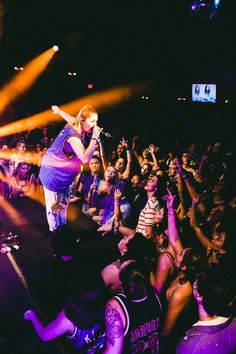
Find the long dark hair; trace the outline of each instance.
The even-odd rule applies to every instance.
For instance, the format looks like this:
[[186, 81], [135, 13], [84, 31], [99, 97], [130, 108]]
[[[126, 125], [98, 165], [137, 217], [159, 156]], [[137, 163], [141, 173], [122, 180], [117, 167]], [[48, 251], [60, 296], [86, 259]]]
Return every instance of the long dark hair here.
[[70, 320], [81, 328], [90, 328], [103, 320], [104, 310], [105, 303], [107, 298], [105, 285], [102, 277], [100, 273], [92, 270], [86, 270], [82, 276], [76, 276], [73, 281], [72, 299], [65, 309], [65, 314]]
[[122, 285], [123, 290], [126, 296], [132, 300], [137, 300], [142, 298], [146, 296], [147, 295], [150, 288], [149, 273], [150, 275], [148, 268], [145, 263], [142, 262], [132, 261], [125, 268], [121, 269], [119, 277]]
[[180, 278], [179, 282], [182, 284], [183, 283], [188, 282], [189, 280], [192, 285], [196, 279], [198, 275], [205, 271], [207, 268], [207, 258], [203, 252], [200, 252], [191, 248], [191, 249], [187, 250], [182, 261], [181, 265], [181, 269], [184, 274], [184, 276]]

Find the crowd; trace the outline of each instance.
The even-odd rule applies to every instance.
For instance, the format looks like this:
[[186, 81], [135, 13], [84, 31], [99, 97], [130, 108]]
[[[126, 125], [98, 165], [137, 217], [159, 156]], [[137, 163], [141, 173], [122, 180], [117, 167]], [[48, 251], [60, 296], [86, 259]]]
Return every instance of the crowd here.
[[[80, 353], [157, 353], [164, 354], [179, 353], [236, 353], [236, 311], [235, 307], [236, 287], [235, 279], [236, 223], [235, 151], [223, 142], [184, 141], [162, 147], [156, 142], [151, 141], [142, 146], [140, 137], [136, 135], [116, 139], [104, 140], [98, 134], [91, 137], [95, 140], [91, 157], [87, 163], [82, 163], [82, 167], [69, 186], [69, 203], [76, 203], [86, 215], [95, 222], [96, 228], [78, 234], [70, 227], [68, 219], [52, 232], [51, 241], [56, 256], [47, 263], [46, 269], [38, 268], [31, 287], [32, 295], [41, 302], [47, 297], [47, 306], [59, 314], [47, 325], [42, 323], [36, 311], [32, 309], [25, 311], [24, 318], [32, 323], [40, 338], [45, 341], [62, 338]], [[9, 146], [2, 144], [2, 150], [10, 157], [1, 159], [1, 197], [7, 199], [29, 196], [33, 193], [44, 193], [39, 175], [41, 160], [55, 140], [49, 135], [45, 127], [41, 138], [32, 144], [23, 136], [16, 137]], [[84, 134], [84, 145], [89, 149], [89, 138]]]

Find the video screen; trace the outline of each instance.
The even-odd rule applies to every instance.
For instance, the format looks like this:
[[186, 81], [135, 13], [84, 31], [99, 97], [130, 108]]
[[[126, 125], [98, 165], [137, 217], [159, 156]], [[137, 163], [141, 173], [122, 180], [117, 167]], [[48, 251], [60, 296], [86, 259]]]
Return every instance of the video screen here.
[[192, 101], [197, 102], [203, 102], [216, 103], [216, 84], [192, 84]]

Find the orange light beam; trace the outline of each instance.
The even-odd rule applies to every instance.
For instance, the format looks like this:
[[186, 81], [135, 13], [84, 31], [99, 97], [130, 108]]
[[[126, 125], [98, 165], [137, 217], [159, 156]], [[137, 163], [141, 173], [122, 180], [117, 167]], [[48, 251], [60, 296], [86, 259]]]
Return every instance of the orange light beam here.
[[[29, 152], [26, 157], [23, 161], [26, 163], [34, 165], [36, 164], [36, 159], [38, 159], [38, 154], [34, 152]], [[0, 150], [0, 159], [9, 160], [11, 159], [13, 152], [14, 151], [8, 150]]]
[[6, 107], [11, 103], [15, 101], [18, 97], [28, 90], [34, 83], [38, 77], [45, 69], [52, 58], [56, 52], [51, 48], [49, 49], [32, 60], [25, 66], [23, 71], [19, 71], [10, 82], [7, 83], [0, 91], [0, 112], [3, 112]]
[[[131, 98], [131, 97], [139, 94], [150, 88], [153, 83], [147, 82], [142, 83], [138, 83], [131, 85], [127, 85], [105, 90], [101, 92], [95, 93], [78, 99], [74, 101], [60, 106], [61, 109], [72, 115], [76, 116], [79, 111], [83, 105], [89, 103], [93, 105], [98, 111], [103, 111], [109, 109], [114, 106], [124, 102]], [[27, 118], [11, 123], [0, 128], [0, 136], [6, 136], [11, 135], [16, 133], [20, 130], [21, 132], [30, 130], [35, 129], [43, 125], [46, 125], [54, 121], [63, 119], [58, 115], [54, 114], [50, 109]]]

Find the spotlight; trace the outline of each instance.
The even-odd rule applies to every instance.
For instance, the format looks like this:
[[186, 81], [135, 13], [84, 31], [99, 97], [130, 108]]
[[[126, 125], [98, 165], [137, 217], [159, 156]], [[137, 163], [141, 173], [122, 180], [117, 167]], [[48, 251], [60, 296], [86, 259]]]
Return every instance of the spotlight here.
[[55, 52], [59, 50], [59, 47], [56, 45], [55, 44], [52, 48]]
[[218, 8], [220, 5], [220, 0], [193, 0], [191, 1], [190, 10], [190, 14], [200, 18], [203, 20], [208, 20], [212, 18], [215, 14], [217, 12]]

